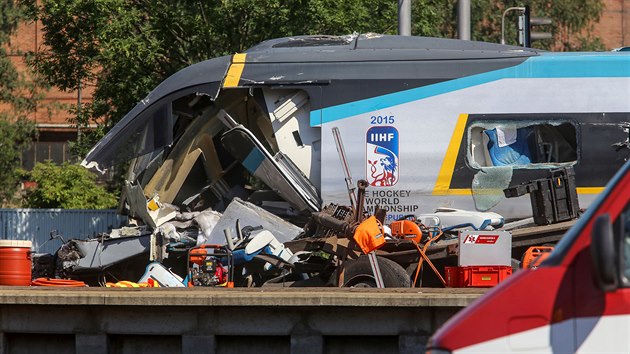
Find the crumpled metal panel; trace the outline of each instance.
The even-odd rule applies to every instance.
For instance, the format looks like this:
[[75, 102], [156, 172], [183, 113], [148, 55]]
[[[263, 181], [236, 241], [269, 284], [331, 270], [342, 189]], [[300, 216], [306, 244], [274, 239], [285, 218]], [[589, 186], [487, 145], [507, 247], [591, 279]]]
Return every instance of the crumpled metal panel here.
[[84, 271], [94, 271], [108, 267], [117, 263], [149, 251], [151, 233], [146, 233], [140, 236], [123, 237], [102, 240], [98, 239], [82, 240], [73, 240], [80, 252], [84, 257], [78, 260], [77, 264], [73, 271], [77, 272]]
[[183, 69], [166, 79], [143, 99], [112, 128], [92, 149], [87, 155], [81, 164], [85, 167], [103, 171], [117, 162], [146, 154], [171, 143], [173, 139], [172, 130], [174, 123], [167, 104], [176, 99], [194, 93], [208, 95], [213, 101], [217, 96], [224, 77], [230, 64], [231, 57], [225, 56], [195, 64]]
[[223, 215], [210, 234], [206, 243], [224, 245], [226, 242], [223, 229], [230, 229], [232, 236], [237, 237], [236, 226], [236, 221], [239, 220], [240, 227], [250, 226], [254, 227], [258, 226], [262, 226], [264, 230], [268, 230], [281, 242], [292, 240], [302, 232], [302, 229], [259, 207], [251, 203], [242, 200], [236, 197], [228, 206]]

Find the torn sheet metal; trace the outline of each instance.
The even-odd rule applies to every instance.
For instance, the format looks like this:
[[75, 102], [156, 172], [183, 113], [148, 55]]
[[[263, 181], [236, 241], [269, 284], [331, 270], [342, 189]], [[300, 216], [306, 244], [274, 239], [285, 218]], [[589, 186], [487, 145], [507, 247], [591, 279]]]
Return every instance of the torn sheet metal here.
[[127, 202], [128, 202], [131, 216], [139, 218], [153, 229], [176, 217], [177, 210], [174, 206], [164, 203], [160, 204], [154, 203], [156, 205], [150, 209], [149, 209], [146, 198], [141, 187], [137, 185], [133, 185], [126, 181], [125, 187], [126, 189]]
[[113, 265], [142, 254], [148, 252], [151, 233], [145, 233], [139, 236], [111, 238], [98, 238], [86, 240], [72, 240], [63, 245], [59, 251], [58, 256], [63, 265], [64, 271], [76, 273], [85, 272], [97, 272], [107, 268]]
[[[205, 174], [204, 182], [212, 185], [222, 178], [223, 169], [213, 138], [223, 128], [222, 123], [211, 110], [196, 118], [186, 127], [185, 131], [168, 153], [168, 155], [148, 180], [143, 186], [145, 194], [150, 196], [157, 193], [163, 202], [181, 205], [182, 201], [176, 202], [177, 196], [184, 190], [197, 192], [203, 188], [203, 184], [192, 183], [189, 179], [191, 174]], [[200, 168], [196, 170], [196, 164], [200, 164]]]
[[320, 185], [320, 164], [316, 161], [320, 160], [320, 149], [321, 139], [320, 128], [310, 127], [310, 100], [306, 91], [298, 90], [264, 89], [263, 93], [265, 105], [270, 119], [273, 131], [266, 134], [273, 134], [279, 150], [291, 160], [306, 176], [314, 185]]
[[626, 137], [625, 141], [620, 141], [611, 145], [615, 147], [616, 151], [618, 151], [625, 148], [626, 149], [630, 149], [630, 123], [628, 122], [620, 122], [617, 126], [625, 133]]
[[226, 242], [223, 230], [228, 228], [232, 235], [237, 235], [236, 226], [236, 221], [239, 220], [241, 227], [250, 226], [262, 226], [263, 229], [269, 231], [276, 237], [278, 241], [283, 243], [292, 240], [303, 231], [302, 229], [251, 203], [244, 201], [239, 198], [235, 198], [228, 206], [223, 215], [210, 234], [207, 243], [214, 244], [225, 244]]
[[239, 160], [246, 169], [255, 176], [259, 178], [272, 188], [283, 198], [300, 210], [319, 211], [321, 202], [317, 190], [298, 168], [294, 165], [290, 159], [279, 151], [275, 156], [271, 156], [257, 138], [247, 129], [240, 125], [225, 133], [220, 140], [233, 157]]
[[176, 99], [194, 93], [205, 95], [214, 100], [217, 96], [231, 61], [231, 56], [223, 56], [192, 65], [174, 74], [165, 80], [143, 99], [108, 132], [91, 150], [81, 164], [82, 166], [95, 169], [102, 172], [116, 163], [149, 153], [172, 143], [173, 139], [173, 127], [176, 121], [172, 118], [170, 103]]

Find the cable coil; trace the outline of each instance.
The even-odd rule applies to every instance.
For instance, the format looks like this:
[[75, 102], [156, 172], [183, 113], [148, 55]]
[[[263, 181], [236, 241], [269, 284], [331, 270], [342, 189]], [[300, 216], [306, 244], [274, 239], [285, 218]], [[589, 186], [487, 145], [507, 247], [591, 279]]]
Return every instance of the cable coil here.
[[73, 280], [67, 279], [41, 278], [37, 278], [31, 282], [31, 286], [42, 286], [65, 287], [87, 287], [87, 285], [82, 281]]

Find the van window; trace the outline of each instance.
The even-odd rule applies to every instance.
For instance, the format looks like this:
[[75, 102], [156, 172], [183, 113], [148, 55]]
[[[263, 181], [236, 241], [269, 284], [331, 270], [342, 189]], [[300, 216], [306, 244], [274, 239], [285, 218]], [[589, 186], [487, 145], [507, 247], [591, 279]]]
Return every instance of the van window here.
[[623, 267], [625, 280], [624, 278], [624, 284], [630, 282], [630, 218], [626, 218], [624, 234], [624, 249], [623, 247], [624, 252], [623, 263], [624, 261]]
[[626, 287], [630, 287], [630, 203], [627, 203], [624, 209], [614, 221], [612, 227], [615, 242], [617, 242], [619, 253], [620, 253], [618, 258], [619, 263], [621, 286]]
[[615, 239], [619, 240], [618, 236], [621, 232], [622, 241], [621, 239], [623, 256], [621, 260], [622, 283], [627, 287], [630, 287], [630, 203], [626, 205], [624, 210], [613, 224], [613, 229], [615, 233]]
[[469, 147], [468, 160], [470, 165], [474, 168], [500, 166], [511, 166], [523, 168], [532, 167], [542, 164], [574, 164], [577, 160], [577, 139], [576, 128], [572, 123], [566, 122], [551, 123], [547, 122], [491, 122], [485, 121], [471, 125], [469, 129]]

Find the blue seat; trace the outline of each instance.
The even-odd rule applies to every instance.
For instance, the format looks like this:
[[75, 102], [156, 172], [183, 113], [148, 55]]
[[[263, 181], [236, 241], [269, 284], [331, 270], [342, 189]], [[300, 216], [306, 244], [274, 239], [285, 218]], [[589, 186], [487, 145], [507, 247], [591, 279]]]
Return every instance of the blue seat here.
[[530, 144], [534, 134], [533, 128], [529, 127], [517, 128], [517, 137], [515, 142], [506, 146], [500, 147], [498, 143], [498, 138], [496, 128], [484, 131], [489, 140], [487, 146], [490, 157], [494, 166], [527, 165], [532, 163], [532, 156]]

